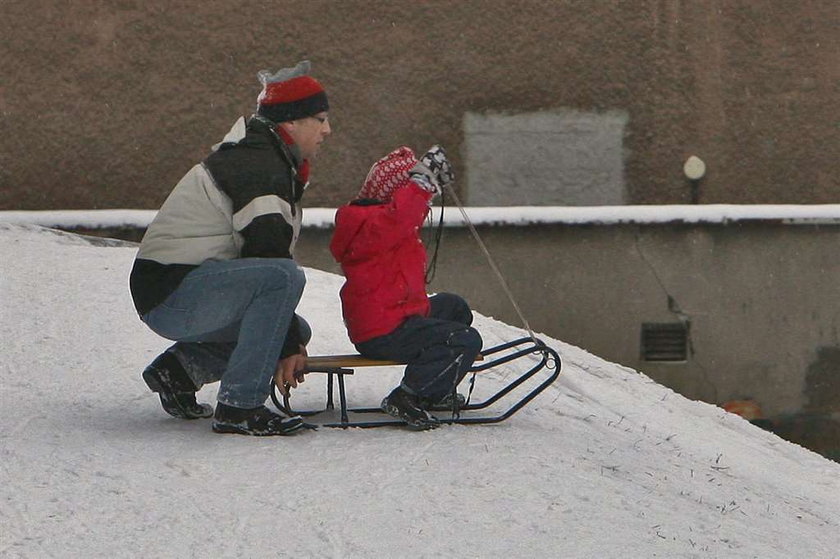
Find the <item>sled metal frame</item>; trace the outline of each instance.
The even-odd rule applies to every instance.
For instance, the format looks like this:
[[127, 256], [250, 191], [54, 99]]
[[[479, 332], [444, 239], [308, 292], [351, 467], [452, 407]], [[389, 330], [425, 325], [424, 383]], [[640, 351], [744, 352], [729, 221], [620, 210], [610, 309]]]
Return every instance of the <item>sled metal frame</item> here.
[[[501, 422], [512, 416], [557, 379], [561, 371], [562, 363], [557, 352], [536, 338], [523, 337], [482, 351], [480, 359], [475, 362], [467, 374], [479, 373], [529, 355], [539, 355], [538, 362], [491, 396], [480, 402], [466, 404], [450, 417], [438, 417], [440, 423], [461, 424], [480, 424]], [[340, 421], [315, 424], [320, 427], [343, 428], [353, 427], [366, 428], [389, 426], [403, 426], [406, 422], [389, 417], [378, 407], [348, 408], [345, 387], [345, 376], [354, 374], [356, 368], [374, 366], [404, 366], [402, 362], [371, 360], [358, 355], [338, 355], [334, 356], [315, 356], [307, 358], [307, 373], [326, 373], [326, 404], [323, 409], [307, 410], [292, 410], [288, 395], [283, 395], [281, 403], [276, 387], [272, 390], [271, 398], [276, 407], [288, 415], [315, 416], [335, 409], [333, 394], [336, 383], [338, 388]], [[499, 401], [543, 369], [548, 369], [552, 373], [540, 383], [509, 406], [506, 411], [497, 415], [460, 415], [466, 412], [484, 409]], [[389, 419], [366, 421], [349, 420], [351, 414], [379, 414]]]

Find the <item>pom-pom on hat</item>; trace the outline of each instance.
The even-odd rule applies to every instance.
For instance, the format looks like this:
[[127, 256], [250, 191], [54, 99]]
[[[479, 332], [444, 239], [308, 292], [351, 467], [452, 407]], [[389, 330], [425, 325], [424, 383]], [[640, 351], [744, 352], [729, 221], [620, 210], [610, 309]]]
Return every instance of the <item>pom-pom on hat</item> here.
[[308, 75], [312, 64], [306, 60], [300, 62], [293, 68], [283, 68], [274, 73], [264, 69], [258, 73], [258, 79], [264, 86], [257, 99], [257, 114], [277, 123], [300, 119], [329, 110], [327, 97], [323, 87], [318, 81]]
[[405, 146], [401, 146], [373, 164], [358, 195], [359, 199], [374, 199], [386, 202], [390, 200], [396, 190], [406, 184], [409, 180], [409, 172], [418, 162], [413, 151]]

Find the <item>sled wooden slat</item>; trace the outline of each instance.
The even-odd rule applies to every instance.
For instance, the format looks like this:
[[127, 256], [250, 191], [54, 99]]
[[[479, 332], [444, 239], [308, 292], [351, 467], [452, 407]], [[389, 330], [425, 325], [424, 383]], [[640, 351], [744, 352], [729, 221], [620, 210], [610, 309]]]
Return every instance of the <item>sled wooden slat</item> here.
[[[322, 369], [331, 368], [343, 368], [350, 369], [358, 367], [383, 367], [390, 366], [405, 365], [405, 362], [395, 361], [370, 359], [357, 354], [345, 354], [341, 355], [334, 355], [312, 356], [307, 357], [307, 369], [316, 372]], [[476, 359], [477, 362], [483, 360], [483, 356], [479, 354]]]
[[312, 356], [307, 357], [307, 368], [312, 369], [316, 369], [332, 367], [341, 368], [368, 367], [377, 366], [392, 366], [405, 364], [397, 361], [392, 361], [378, 360], [366, 358], [358, 354], [347, 354], [343, 355], [334, 355]]

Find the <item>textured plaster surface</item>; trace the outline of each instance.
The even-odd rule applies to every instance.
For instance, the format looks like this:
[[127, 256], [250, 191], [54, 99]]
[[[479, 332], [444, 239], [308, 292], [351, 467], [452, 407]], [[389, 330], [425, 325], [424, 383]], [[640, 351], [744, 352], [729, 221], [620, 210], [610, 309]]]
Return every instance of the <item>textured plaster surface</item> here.
[[180, 2], [12, 0], [4, 3], [0, 27], [0, 209], [157, 208], [180, 177], [220, 139], [238, 116], [252, 112], [259, 88], [255, 73], [309, 59], [330, 95], [333, 132], [315, 165], [307, 204], [332, 207], [353, 196], [372, 161], [401, 143], [420, 149], [437, 142], [447, 147], [459, 173], [459, 189], [470, 182], [463, 123], [465, 114], [518, 114], [552, 110], [600, 114], [618, 111], [628, 115], [623, 141], [626, 203], [689, 203], [692, 193], [682, 173], [683, 162], [694, 153], [709, 165], [699, 191], [699, 203], [823, 203], [837, 201], [836, 161], [840, 160], [840, 46], [838, 39], [840, 4], [834, 0], [747, 2], [648, 0], [628, 3], [543, 0], [475, 0], [402, 3], [367, 0], [291, 2]]

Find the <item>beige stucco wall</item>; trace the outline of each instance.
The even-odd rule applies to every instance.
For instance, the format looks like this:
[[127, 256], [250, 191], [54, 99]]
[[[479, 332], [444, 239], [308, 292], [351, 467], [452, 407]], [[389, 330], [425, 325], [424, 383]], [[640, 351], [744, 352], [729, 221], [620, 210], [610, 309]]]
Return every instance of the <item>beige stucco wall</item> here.
[[[692, 398], [721, 404], [731, 399], [754, 398], [767, 416], [807, 411], [818, 413], [840, 412], [840, 261], [835, 256], [840, 242], [840, 225], [790, 225], [768, 222], [749, 222], [724, 225], [654, 225], [478, 227], [480, 234], [505, 277], [531, 326], [537, 331], [584, 348], [604, 358], [632, 367]], [[522, 324], [467, 228], [445, 228], [433, 290], [450, 290], [466, 296], [477, 311], [515, 325]], [[640, 360], [640, 331], [642, 322], [672, 322], [688, 318], [694, 354], [684, 363], [653, 363]], [[304, 233], [297, 255], [303, 264], [338, 272], [326, 248], [332, 231], [313, 229]]]
[[748, 0], [688, 2], [673, 0], [604, 1], [598, 0], [432, 0], [421, 2], [342, 0], [208, 2], [200, 1], [6, 0], [0, 13], [0, 209], [157, 208], [177, 181], [225, 133], [237, 116], [252, 111], [258, 91], [255, 72], [308, 58], [330, 94], [334, 134], [314, 168], [310, 206], [338, 206], [358, 186], [371, 162], [400, 143], [423, 148], [436, 141], [448, 147], [464, 184], [471, 171], [464, 159], [464, 118], [466, 114], [574, 111], [590, 114], [619, 112], [627, 115], [623, 149], [627, 203], [685, 203], [691, 191], [682, 174], [682, 164], [691, 153], [704, 158], [709, 170], [700, 190], [700, 203], [803, 203], [836, 201], [838, 188], [840, 69], [840, 4], [835, 0]]

